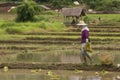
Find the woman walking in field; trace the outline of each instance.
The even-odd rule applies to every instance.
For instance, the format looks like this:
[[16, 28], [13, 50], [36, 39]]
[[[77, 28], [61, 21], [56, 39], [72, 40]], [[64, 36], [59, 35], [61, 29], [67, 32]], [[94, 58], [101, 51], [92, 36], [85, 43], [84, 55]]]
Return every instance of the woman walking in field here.
[[92, 60], [88, 53], [88, 52], [85, 48], [88, 43], [89, 39], [88, 41], [89, 37], [89, 28], [88, 28], [86, 23], [84, 21], [81, 21], [77, 24], [81, 29], [82, 27], [81, 32], [82, 32], [81, 37], [81, 53], [83, 57], [85, 65], [87, 62], [87, 57], [90, 61], [91, 64], [92, 62]]

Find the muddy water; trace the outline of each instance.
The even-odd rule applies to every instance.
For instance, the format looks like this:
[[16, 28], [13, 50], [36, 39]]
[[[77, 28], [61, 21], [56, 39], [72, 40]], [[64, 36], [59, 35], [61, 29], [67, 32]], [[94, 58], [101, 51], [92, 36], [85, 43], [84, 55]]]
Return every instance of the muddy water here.
[[6, 72], [5, 72], [2, 70], [0, 70], [0, 80], [120, 80], [120, 72], [106, 72], [108, 71], [104, 72], [99, 72], [83, 71], [79, 71], [75, 70], [71, 71], [61, 70], [56, 70], [52, 71], [48, 70], [9, 70]]
[[[47, 63], [51, 62], [54, 63], [52, 62], [66, 63], [82, 63], [83, 62], [83, 58], [82, 55], [77, 53], [78, 54], [73, 54], [74, 52], [72, 54], [72, 51], [69, 55], [69, 53], [67, 54], [66, 54], [56, 53], [58, 54], [54, 53], [51, 54], [47, 53], [33, 54], [26, 54], [17, 56], [17, 61], [21, 62], [25, 61], [26, 62], [40, 62]], [[91, 56], [93, 60], [94, 65], [95, 64], [100, 64], [99, 54], [98, 56], [98, 54], [94, 54]], [[114, 61], [113, 59], [114, 64], [119, 64], [120, 62], [120, 58], [118, 54], [117, 54], [115, 55], [114, 56]], [[88, 61], [89, 63], [89, 60]]]
[[82, 61], [79, 55], [75, 56], [77, 55], [61, 55], [61, 63], [82, 63]]

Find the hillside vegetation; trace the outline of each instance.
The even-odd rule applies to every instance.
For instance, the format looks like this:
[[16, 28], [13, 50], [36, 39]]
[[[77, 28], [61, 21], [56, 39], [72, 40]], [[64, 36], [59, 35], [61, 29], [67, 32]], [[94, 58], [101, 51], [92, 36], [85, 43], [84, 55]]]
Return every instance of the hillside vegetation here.
[[[119, 7], [120, 3], [120, 0], [32, 0], [35, 1], [40, 4], [44, 4], [43, 3], [48, 5], [49, 6], [59, 9], [63, 7], [65, 7], [76, 6], [72, 3], [75, 1], [77, 1], [81, 4], [79, 5], [83, 5], [86, 9], [91, 9], [101, 11], [106, 11], [104, 12], [108, 11], [107, 12], [119, 11], [120, 9], [120, 5]], [[1, 0], [1, 2], [21, 2], [25, 0], [23, 0]], [[29, 1], [31, 0], [27, 0]]]

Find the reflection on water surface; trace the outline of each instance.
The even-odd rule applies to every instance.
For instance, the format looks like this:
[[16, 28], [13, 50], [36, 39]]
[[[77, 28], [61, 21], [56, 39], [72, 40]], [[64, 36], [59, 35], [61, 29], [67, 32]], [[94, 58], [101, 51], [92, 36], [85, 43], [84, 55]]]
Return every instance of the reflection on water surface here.
[[2, 70], [0, 70], [0, 80], [120, 80], [120, 72], [107, 72], [106, 70], [106, 73], [99, 72], [87, 71], [82, 71], [76, 72], [73, 70], [74, 71], [59, 70], [49, 71], [51, 70], [9, 70], [6, 72], [5, 72]]

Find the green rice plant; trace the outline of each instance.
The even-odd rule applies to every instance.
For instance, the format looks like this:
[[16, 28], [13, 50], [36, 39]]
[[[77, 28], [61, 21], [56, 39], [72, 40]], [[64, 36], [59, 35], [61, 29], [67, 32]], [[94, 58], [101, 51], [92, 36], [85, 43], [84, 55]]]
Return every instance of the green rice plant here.
[[80, 55], [80, 49], [76, 50], [77, 49], [66, 49], [62, 51], [63, 54], [68, 55]]
[[0, 34], [5, 34], [6, 33], [4, 29], [0, 29]]
[[65, 25], [58, 22], [52, 22], [54, 23], [50, 22], [45, 22], [43, 21], [41, 22], [39, 27], [46, 30], [51, 31], [62, 31], [66, 28]]
[[18, 27], [8, 27], [10, 28], [6, 28], [6, 32], [9, 34], [18, 34], [22, 33], [22, 29]]
[[115, 64], [119, 64], [120, 62], [120, 56], [119, 52], [115, 52], [114, 55], [115, 56], [114, 60], [115, 58], [114, 62]]
[[101, 64], [100, 60], [97, 53], [95, 52], [91, 53], [90, 54], [91, 58], [92, 56], [93, 64]]
[[120, 21], [120, 15], [118, 14], [88, 14], [88, 17], [90, 22], [97, 21], [98, 21], [100, 16], [101, 20], [101, 23], [100, 21], [99, 25], [103, 26], [107, 26], [106, 25], [108, 26], [109, 25], [113, 26], [111, 25], [115, 25], [117, 24], [115, 23]]
[[47, 29], [46, 24], [46, 23], [42, 21], [39, 26], [39, 27], [43, 29]]
[[38, 30], [39, 26], [40, 23], [36, 22], [36, 23], [29, 22], [23, 23], [24, 22], [19, 23], [15, 22], [1, 22], [0, 27], [4, 29], [6, 29], [4, 30], [8, 33], [20, 33], [24, 32], [24, 33], [31, 30], [36, 30], [34, 29]]
[[33, 56], [33, 54], [27, 53], [20, 53], [22, 54], [18, 54], [17, 57], [17, 61], [28, 61], [32, 60]]
[[5, 22], [5, 21], [1, 23], [0, 26], [1, 28], [5, 28], [15, 26], [19, 25], [17, 23], [12, 21], [13, 22]]
[[[44, 19], [44, 21], [32, 23], [33, 22], [28, 22], [24, 23], [24, 22], [19, 23], [15, 22], [5, 22], [7, 23], [3, 22], [2, 23], [1, 22], [0, 27], [6, 29], [6, 32], [9, 33], [20, 33], [24, 32], [24, 33], [28, 31], [35, 30], [36, 30], [39, 32], [41, 31], [40, 28], [41, 29], [43, 29], [47, 31], [64, 31], [65, 27], [66, 28], [64, 24], [62, 24], [59, 22], [45, 22], [48, 20], [45, 21]], [[37, 30], [39, 30], [40, 30], [40, 31], [39, 31]]]
[[11, 62], [15, 62], [16, 60], [16, 56], [14, 55], [7, 56], [9, 55], [2, 57], [0, 57], [0, 62], [3, 63], [7, 62], [7, 63]]
[[19, 22], [21, 23], [16, 23], [16, 26], [21, 27], [25, 29], [32, 29], [30, 28], [34, 29], [32, 28], [38, 28], [40, 23], [41, 22]]
[[66, 27], [65, 26], [65, 25], [59, 22], [55, 22], [46, 24], [48, 26], [48, 30], [53, 31], [64, 31]]
[[40, 14], [51, 15], [57, 15], [59, 14], [54, 11], [45, 11]]
[[53, 55], [55, 54], [48, 52], [50, 53], [22, 53], [18, 54], [16, 59], [18, 60], [16, 61], [21, 61], [19, 62], [24, 61], [27, 62], [25, 61], [32, 62], [59, 62], [60, 60], [60, 56], [58, 55]]
[[36, 17], [35, 15], [35, 20], [33, 21], [48, 21], [50, 20], [44, 17], [45, 16], [38, 15]]

